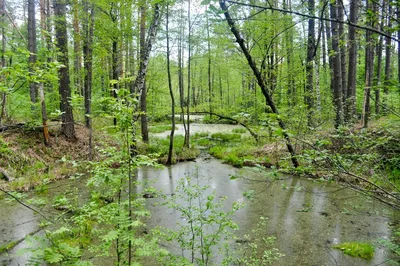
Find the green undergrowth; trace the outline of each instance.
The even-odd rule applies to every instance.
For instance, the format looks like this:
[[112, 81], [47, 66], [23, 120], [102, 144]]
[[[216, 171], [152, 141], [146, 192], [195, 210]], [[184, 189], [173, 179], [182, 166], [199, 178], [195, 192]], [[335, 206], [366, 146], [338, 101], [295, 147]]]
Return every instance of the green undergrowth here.
[[[301, 165], [298, 169], [299, 172], [308, 174], [326, 176], [336, 169], [342, 173], [341, 177], [344, 181], [360, 183], [360, 179], [355, 176], [363, 177], [372, 183], [362, 182], [363, 187], [374, 190], [376, 186], [380, 186], [390, 191], [400, 189], [400, 119], [393, 119], [383, 118], [373, 123], [368, 129], [361, 129], [346, 127], [342, 127], [335, 131], [318, 137], [311, 140], [309, 145], [304, 145], [298, 156]], [[347, 175], [344, 173], [352, 173], [352, 175]]]
[[[151, 138], [148, 145], [143, 144], [140, 148], [140, 153], [145, 154], [159, 154], [159, 162], [165, 163], [167, 159], [169, 148], [169, 141], [170, 143], [169, 136], [166, 138]], [[181, 161], [193, 160], [199, 156], [200, 151], [192, 145], [188, 148], [184, 147], [184, 137], [179, 135], [174, 137], [174, 142], [173, 163]]]
[[[159, 124], [161, 125], [157, 125], [151, 126], [149, 128], [149, 132], [154, 133], [161, 133], [167, 131], [171, 131], [172, 127], [172, 125], [167, 125]], [[177, 127], [174, 128], [177, 129]]]
[[339, 249], [343, 251], [346, 254], [353, 257], [357, 257], [362, 258], [366, 260], [369, 260], [373, 258], [374, 254], [374, 248], [371, 244], [367, 243], [357, 242], [344, 242], [346, 243], [339, 244], [334, 246], [335, 249]]

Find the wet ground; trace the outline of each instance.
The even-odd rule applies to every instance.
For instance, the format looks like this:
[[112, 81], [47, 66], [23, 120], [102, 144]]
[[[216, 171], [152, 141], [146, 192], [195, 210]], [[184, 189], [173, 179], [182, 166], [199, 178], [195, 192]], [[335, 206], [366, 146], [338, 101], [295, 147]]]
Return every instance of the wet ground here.
[[[219, 198], [226, 196], [227, 200], [224, 205], [228, 210], [232, 203], [237, 201], [244, 202], [246, 206], [235, 214], [234, 219], [241, 227], [237, 233], [239, 240], [257, 226], [260, 216], [268, 218], [266, 225], [261, 228], [262, 235], [276, 237], [275, 245], [285, 256], [272, 265], [387, 265], [386, 261], [392, 257], [391, 253], [376, 243], [381, 239], [388, 239], [392, 236], [394, 228], [390, 224], [400, 219], [399, 214], [384, 206], [351, 190], [326, 181], [317, 181], [281, 176], [274, 178], [267, 177], [268, 172], [251, 169], [237, 169], [223, 163], [206, 155], [193, 162], [184, 162], [164, 169], [144, 168], [140, 169], [137, 175], [138, 181], [146, 181], [138, 189], [138, 193], [150, 184], [166, 195], [173, 195], [180, 179], [190, 177], [200, 185], [209, 185]], [[15, 202], [9, 202], [3, 199], [0, 203], [0, 246], [21, 239], [26, 235], [38, 229], [40, 217], [25, 207]], [[182, 222], [182, 217], [179, 212], [154, 204], [160, 202], [161, 198], [148, 198], [147, 204], [153, 215], [148, 222], [148, 227], [162, 226], [176, 229], [177, 222]], [[362, 241], [376, 245], [375, 257], [370, 261], [350, 257], [331, 247], [335, 244], [347, 241]], [[27, 244], [23, 241], [8, 253], [0, 254], [0, 265], [26, 265], [28, 255], [17, 256], [17, 252]], [[49, 197], [53, 197], [59, 193], [78, 187], [84, 191], [84, 183], [80, 181], [63, 180], [48, 186]], [[51, 215], [51, 207], [39, 210], [46, 215]], [[179, 247], [166, 245], [168, 249], [178, 253]], [[247, 199], [243, 194], [250, 191], [252, 200]], [[221, 261], [221, 254], [214, 261]], [[241, 177], [231, 181], [232, 176]]]

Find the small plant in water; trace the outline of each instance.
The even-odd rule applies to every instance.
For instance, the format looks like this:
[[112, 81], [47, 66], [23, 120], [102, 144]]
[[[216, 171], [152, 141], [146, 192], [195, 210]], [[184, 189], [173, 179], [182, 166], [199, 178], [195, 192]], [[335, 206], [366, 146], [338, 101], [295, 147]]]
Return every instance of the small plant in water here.
[[218, 254], [218, 250], [228, 248], [228, 241], [233, 238], [232, 230], [237, 230], [238, 226], [232, 219], [233, 214], [243, 206], [242, 204], [235, 202], [229, 211], [223, 211], [223, 204], [226, 199], [226, 196], [218, 200], [214, 191], [210, 193], [208, 185], [203, 186], [199, 185], [200, 179], [183, 178], [179, 182], [174, 195], [165, 204], [169, 207], [180, 212], [184, 222], [178, 224], [179, 228], [176, 231], [168, 229], [164, 230], [160, 229], [162, 235], [169, 241], [177, 241], [182, 251], [183, 260], [198, 265], [210, 265], [213, 258]]
[[342, 250], [344, 253], [353, 257], [359, 257], [368, 260], [372, 259], [374, 255], [374, 248], [371, 244], [367, 243], [357, 242], [344, 242], [346, 243], [339, 244], [334, 246], [334, 248]]

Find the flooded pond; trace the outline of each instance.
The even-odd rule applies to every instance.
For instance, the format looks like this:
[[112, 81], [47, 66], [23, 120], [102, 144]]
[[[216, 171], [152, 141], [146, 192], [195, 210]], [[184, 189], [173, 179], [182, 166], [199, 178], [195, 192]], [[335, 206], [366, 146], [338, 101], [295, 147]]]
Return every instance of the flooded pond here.
[[[389, 251], [377, 244], [378, 240], [391, 238], [394, 229], [390, 224], [399, 219], [399, 214], [374, 201], [364, 197], [348, 188], [341, 187], [333, 183], [281, 176], [277, 178], [266, 178], [266, 172], [253, 169], [237, 169], [223, 163], [205, 154], [195, 162], [185, 162], [166, 168], [158, 169], [146, 167], [140, 169], [137, 174], [137, 180], [143, 183], [137, 188], [139, 192], [143, 191], [147, 183], [167, 195], [174, 195], [180, 179], [190, 177], [201, 185], [207, 184], [215, 191], [217, 198], [227, 196], [225, 205], [228, 209], [233, 202], [245, 202], [245, 207], [236, 212], [233, 218], [239, 225], [240, 229], [236, 232], [239, 239], [256, 227], [261, 216], [269, 219], [262, 229], [263, 235], [277, 237], [274, 245], [285, 256], [271, 265], [383, 265], [392, 255]], [[1, 222], [0, 227], [0, 246], [19, 239], [29, 233], [37, 230], [39, 217], [26, 208], [14, 202], [10, 203], [3, 199], [0, 203]], [[145, 201], [153, 216], [147, 222], [148, 229], [158, 226], [175, 228], [177, 223], [182, 220], [180, 213], [163, 206], [155, 204], [160, 202], [161, 198], [150, 198]], [[375, 254], [372, 260], [368, 261], [348, 256], [331, 247], [335, 244], [348, 241], [368, 242], [376, 246]], [[25, 265], [27, 257], [16, 256], [16, 251], [24, 246], [24, 241], [9, 253], [0, 254], [0, 265]], [[49, 186], [49, 193], [55, 195], [67, 186], [84, 188], [84, 184], [69, 180], [64, 180]], [[242, 195], [250, 190], [252, 195], [251, 201]], [[171, 252], [178, 252], [177, 247], [166, 245]], [[231, 176], [240, 176], [232, 181]], [[47, 213], [52, 210], [42, 209]]]
[[[219, 124], [202, 124], [192, 123], [194, 124], [190, 124], [190, 134], [193, 135], [197, 133], [204, 133], [206, 132], [210, 134], [219, 133], [231, 133], [233, 129], [243, 128], [245, 128], [239, 125]], [[185, 133], [183, 124], [176, 124], [177, 129], [175, 131], [175, 135], [184, 135]], [[155, 137], [161, 138], [165, 138], [169, 136], [170, 135], [170, 131], [166, 131], [161, 133], [151, 134]]]

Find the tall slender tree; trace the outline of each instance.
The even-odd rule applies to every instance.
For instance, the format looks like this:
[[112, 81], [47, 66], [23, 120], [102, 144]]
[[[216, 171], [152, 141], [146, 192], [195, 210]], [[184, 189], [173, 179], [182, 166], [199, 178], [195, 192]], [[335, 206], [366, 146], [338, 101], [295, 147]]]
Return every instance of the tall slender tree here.
[[[357, 64], [357, 45], [356, 28], [353, 26], [349, 26], [349, 35], [348, 39], [349, 53], [348, 59], [349, 57], [348, 77], [348, 81], [346, 93], [345, 112], [345, 118], [346, 122], [351, 122], [354, 118], [355, 114], [356, 94]], [[350, 0], [350, 22], [355, 25], [357, 23], [358, 11], [358, 0]]]
[[33, 104], [35, 104], [37, 100], [37, 84], [35, 80], [33, 78], [35, 70], [34, 70], [37, 58], [36, 32], [35, 6], [35, 1], [33, 0], [28, 0], [28, 51], [30, 52], [29, 61], [29, 71], [31, 78], [31, 80], [29, 84], [30, 90], [30, 99]]
[[172, 126], [170, 136], [169, 149], [167, 161], [166, 163], [170, 165], [171, 163], [172, 165], [173, 150], [174, 144], [175, 122], [175, 100], [172, 85], [171, 69], [170, 62], [170, 47], [169, 26], [169, 4], [167, 4], [166, 9], [166, 34], [167, 56], [167, 66], [168, 84], [171, 100], [171, 118]]
[[57, 47], [59, 51], [58, 56], [58, 60], [63, 66], [59, 70], [59, 83], [60, 105], [62, 125], [61, 126], [61, 133], [69, 140], [76, 140], [75, 132], [75, 128], [72, 107], [70, 102], [71, 98], [71, 94], [69, 74], [68, 49], [67, 23], [66, 18], [66, 7], [67, 5], [65, 0], [54, 0], [55, 25], [56, 35]]
[[[147, 117], [147, 92], [146, 81], [144, 80], [143, 88], [142, 88], [140, 96], [141, 124], [141, 129], [142, 139], [146, 144], [149, 140]], [[147, 8], [147, 4], [146, 1], [142, 1], [140, 8], [140, 64], [145, 58], [145, 51], [146, 31]]]
[[338, 7], [337, 9], [338, 1], [334, 0], [330, 2], [331, 29], [332, 31], [332, 36], [331, 40], [332, 46], [332, 62], [333, 72], [332, 70], [333, 75], [332, 79], [331, 86], [333, 93], [333, 98], [336, 115], [335, 122], [335, 128], [339, 127], [343, 122], [342, 87], [342, 78], [340, 54], [339, 39], [340, 38], [339, 33], [339, 26], [337, 22], [338, 18]]
[[[308, 29], [307, 46], [306, 69], [306, 76], [307, 80], [306, 83], [305, 102], [307, 105], [307, 111], [308, 125], [312, 127], [313, 125], [314, 117], [313, 113], [315, 108], [314, 100], [315, 96], [314, 87], [314, 61], [316, 52], [315, 33], [315, 21], [312, 17], [308, 21]], [[314, 16], [315, 4], [315, 0], [308, 0], [308, 10], [310, 15]]]
[[[1, 52], [1, 59], [0, 64], [1, 62], [1, 68], [5, 67], [6, 65], [5, 54], [6, 50], [5, 29], [6, 21], [5, 23], [5, 19], [6, 5], [5, 7], [6, 0], [0, 0], [1, 15], [0, 19], [1, 27], [2, 45]], [[6, 118], [6, 106], [7, 94], [5, 91], [1, 93], [0, 117], [0, 126], [5, 116]]]

